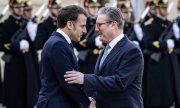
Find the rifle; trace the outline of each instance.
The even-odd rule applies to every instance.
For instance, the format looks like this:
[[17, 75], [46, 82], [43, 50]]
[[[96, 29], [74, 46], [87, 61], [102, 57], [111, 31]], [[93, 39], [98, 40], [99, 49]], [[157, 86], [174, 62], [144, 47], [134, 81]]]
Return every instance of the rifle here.
[[3, 10], [0, 15], [0, 21], [3, 17], [7, 12], [9, 8], [9, 4], [7, 4]]
[[42, 18], [41, 16], [40, 21], [43, 21], [46, 17], [49, 12], [49, 9], [46, 9], [42, 15]]
[[32, 19], [33, 22], [37, 23], [37, 20], [40, 14], [40, 12], [41, 14], [44, 8], [45, 8], [46, 4], [44, 4], [46, 3], [42, 4], [38, 10], [34, 15]]
[[[178, 23], [180, 22], [180, 18], [178, 16], [172, 23], [171, 27], [164, 39], [164, 40], [171, 39], [174, 35], [173, 31], [173, 27], [172, 27], [175, 22]], [[174, 48], [176, 49], [173, 49], [174, 52], [178, 54], [180, 54], [180, 50], [178, 48]], [[171, 53], [171, 52], [170, 51], [170, 53]]]
[[[172, 22], [171, 22], [161, 35], [158, 40], [159, 42], [164, 40], [171, 39], [173, 36], [173, 31], [172, 26], [174, 22], [175, 21]], [[153, 52], [155, 53], [151, 53], [150, 58], [156, 61], [157, 63], [160, 59], [162, 54], [161, 52]], [[175, 50], [176, 53], [180, 54], [180, 51], [179, 50]], [[174, 20], [178, 22], [180, 21], [180, 19], [179, 19]], [[171, 53], [170, 51], [169, 53]]]
[[[168, 26], [163, 32], [159, 38], [158, 40], [159, 42], [165, 40], [172, 38], [173, 34], [173, 32], [172, 28], [173, 22], [171, 22]], [[153, 52], [147, 49], [146, 48], [143, 52], [147, 54], [150, 54], [150, 58], [157, 62], [159, 62], [160, 59], [162, 54], [161, 52]], [[170, 6], [169, 4], [167, 11], [168, 11], [168, 14], [171, 10], [174, 4], [173, 2], [171, 4], [170, 2]], [[177, 19], [174, 21], [178, 21], [179, 22]]]
[[[161, 56], [162, 53], [160, 52], [153, 52], [153, 54], [150, 50], [150, 58], [157, 62], [160, 60]], [[172, 24], [171, 22], [161, 35], [158, 40], [159, 42], [164, 40], [162, 39], [164, 38], [165, 39], [166, 34], [167, 36], [168, 30], [169, 32], [172, 27], [173, 22]], [[167, 38], [167, 37], [166, 36], [166, 38]]]

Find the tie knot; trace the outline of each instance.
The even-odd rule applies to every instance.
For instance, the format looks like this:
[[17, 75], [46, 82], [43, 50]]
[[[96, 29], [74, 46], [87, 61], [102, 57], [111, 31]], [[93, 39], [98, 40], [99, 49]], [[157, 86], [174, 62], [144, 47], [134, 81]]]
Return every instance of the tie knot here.
[[105, 50], [108, 50], [110, 47], [108, 43], [105, 48]]

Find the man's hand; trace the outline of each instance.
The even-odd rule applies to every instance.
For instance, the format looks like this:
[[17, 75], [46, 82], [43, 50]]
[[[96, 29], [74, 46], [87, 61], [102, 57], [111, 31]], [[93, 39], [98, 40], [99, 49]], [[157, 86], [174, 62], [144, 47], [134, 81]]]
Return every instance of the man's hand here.
[[66, 81], [70, 84], [84, 84], [84, 74], [80, 73], [82, 72], [72, 71], [67, 71], [65, 75], [64, 74], [65, 80]]
[[96, 108], [96, 101], [91, 101], [89, 108]]

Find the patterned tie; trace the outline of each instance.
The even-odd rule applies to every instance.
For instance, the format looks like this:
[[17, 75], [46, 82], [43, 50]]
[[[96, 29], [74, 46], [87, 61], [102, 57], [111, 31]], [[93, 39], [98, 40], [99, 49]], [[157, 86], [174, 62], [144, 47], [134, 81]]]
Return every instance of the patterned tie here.
[[103, 63], [108, 54], [108, 49], [110, 48], [109, 44], [107, 44], [104, 51], [103, 55], [100, 62], [100, 68]]

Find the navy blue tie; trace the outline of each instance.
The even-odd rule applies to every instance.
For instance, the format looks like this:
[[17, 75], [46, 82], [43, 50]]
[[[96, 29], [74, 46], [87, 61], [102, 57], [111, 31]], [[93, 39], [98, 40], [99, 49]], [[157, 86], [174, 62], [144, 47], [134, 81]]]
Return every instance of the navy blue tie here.
[[74, 48], [72, 43], [68, 44], [70, 45], [73, 50]]

